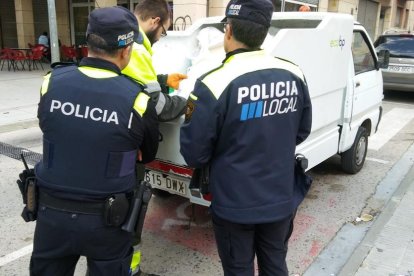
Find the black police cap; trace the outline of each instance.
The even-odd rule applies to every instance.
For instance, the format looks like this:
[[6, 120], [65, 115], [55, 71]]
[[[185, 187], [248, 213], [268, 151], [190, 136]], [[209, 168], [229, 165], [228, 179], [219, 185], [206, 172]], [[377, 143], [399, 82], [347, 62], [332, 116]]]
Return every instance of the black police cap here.
[[134, 14], [125, 8], [116, 6], [117, 7], [108, 7], [96, 9], [91, 12], [89, 16], [89, 21], [86, 34], [87, 38], [90, 33], [98, 36], [105, 40], [108, 48], [122, 48], [134, 42], [142, 44], [143, 39], [139, 31], [138, 22]]
[[228, 3], [225, 14], [226, 17], [221, 22], [226, 22], [228, 18], [232, 18], [244, 20], [249, 21], [263, 25], [269, 28], [272, 17], [273, 10], [274, 8], [272, 2], [269, 0], [232, 0]]

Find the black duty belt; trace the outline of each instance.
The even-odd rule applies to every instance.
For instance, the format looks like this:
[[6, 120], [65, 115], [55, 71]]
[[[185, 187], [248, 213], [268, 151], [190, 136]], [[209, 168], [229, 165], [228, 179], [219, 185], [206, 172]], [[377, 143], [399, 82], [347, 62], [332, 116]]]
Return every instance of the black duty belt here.
[[89, 202], [77, 201], [66, 199], [58, 198], [50, 195], [44, 192], [40, 191], [39, 196], [39, 203], [47, 207], [58, 210], [63, 211], [78, 213], [87, 214], [103, 214], [104, 211], [105, 201], [97, 202]]

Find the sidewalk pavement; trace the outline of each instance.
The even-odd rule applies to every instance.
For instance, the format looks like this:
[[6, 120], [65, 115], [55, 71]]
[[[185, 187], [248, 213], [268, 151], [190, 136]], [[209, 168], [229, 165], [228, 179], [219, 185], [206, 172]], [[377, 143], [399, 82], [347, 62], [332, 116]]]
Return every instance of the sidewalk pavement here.
[[45, 70], [23, 71], [0, 71], [0, 133], [35, 126], [37, 126], [37, 106], [40, 95], [40, 88], [43, 81], [43, 76], [48, 72], [45, 65]]
[[[414, 168], [412, 168], [381, 212], [376, 218], [369, 230], [340, 271], [332, 275], [349, 276], [353, 275], [362, 276], [414, 276]], [[36, 114], [40, 88], [43, 79], [42, 76], [48, 71], [39, 70], [28, 72], [23, 71], [14, 72], [0, 71], [0, 134], [38, 126]], [[314, 276], [325, 275], [323, 271]]]
[[374, 222], [372, 226], [339, 273], [340, 276], [374, 276], [410, 276], [414, 275], [414, 168], [411, 168], [406, 176]]

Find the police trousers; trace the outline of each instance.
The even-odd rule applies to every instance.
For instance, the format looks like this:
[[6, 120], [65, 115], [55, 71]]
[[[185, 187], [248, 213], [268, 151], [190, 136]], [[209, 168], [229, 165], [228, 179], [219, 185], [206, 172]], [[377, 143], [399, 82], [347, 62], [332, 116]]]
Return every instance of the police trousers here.
[[288, 271], [286, 261], [286, 257], [288, 246], [288, 241], [293, 230], [293, 222], [295, 213], [280, 221], [270, 223], [256, 224], [242, 224], [230, 222], [219, 217], [213, 213], [212, 216], [213, 225], [218, 251], [225, 276], [251, 276], [255, 275], [254, 266], [254, 258], [257, 257], [258, 268], [260, 276], [288, 276]]
[[86, 256], [89, 276], [125, 276], [129, 275], [132, 256], [132, 234], [124, 231], [119, 227], [114, 227], [104, 226], [103, 215], [74, 213], [53, 209], [40, 204], [38, 211], [34, 240], [33, 251], [30, 262], [30, 276], [65, 276], [74, 275], [75, 268], [80, 256]]

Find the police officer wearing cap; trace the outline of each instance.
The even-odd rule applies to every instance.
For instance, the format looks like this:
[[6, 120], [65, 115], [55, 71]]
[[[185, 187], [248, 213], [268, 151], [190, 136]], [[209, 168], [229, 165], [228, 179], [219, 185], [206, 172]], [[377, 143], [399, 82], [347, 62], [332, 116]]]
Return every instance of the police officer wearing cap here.
[[180, 132], [181, 152], [187, 164], [195, 168], [209, 167], [209, 186], [212, 199], [211, 207], [213, 226], [219, 254], [225, 275], [250, 276], [255, 275], [254, 260], [256, 255], [260, 275], [288, 275], [286, 259], [288, 241], [293, 229], [293, 221], [299, 202], [295, 189], [295, 147], [305, 140], [311, 131], [311, 103], [304, 75], [298, 67], [290, 62], [268, 55], [260, 48], [268, 32], [272, 16], [273, 6], [271, 0], [232, 0], [228, 4], [224, 21], [224, 46], [226, 57], [221, 66], [207, 73], [198, 79], [188, 101], [186, 119]]
[[100, 275], [129, 275], [132, 255], [132, 234], [121, 229], [130, 208], [129, 204], [136, 181], [135, 166], [138, 155], [143, 163], [154, 160], [158, 145], [158, 122], [154, 104], [143, 90], [143, 86], [121, 74], [121, 70], [129, 63], [133, 41], [140, 41], [137, 20], [131, 12], [121, 7], [95, 9], [90, 15], [87, 31], [88, 57], [83, 59], [79, 67], [73, 66], [58, 66], [46, 76], [41, 89], [41, 98], [38, 111], [40, 127], [43, 133], [43, 159], [35, 167], [38, 188], [39, 201], [33, 251], [30, 266], [31, 275], [51, 276], [62, 275], [73, 275], [79, 256], [86, 256], [89, 276]]

